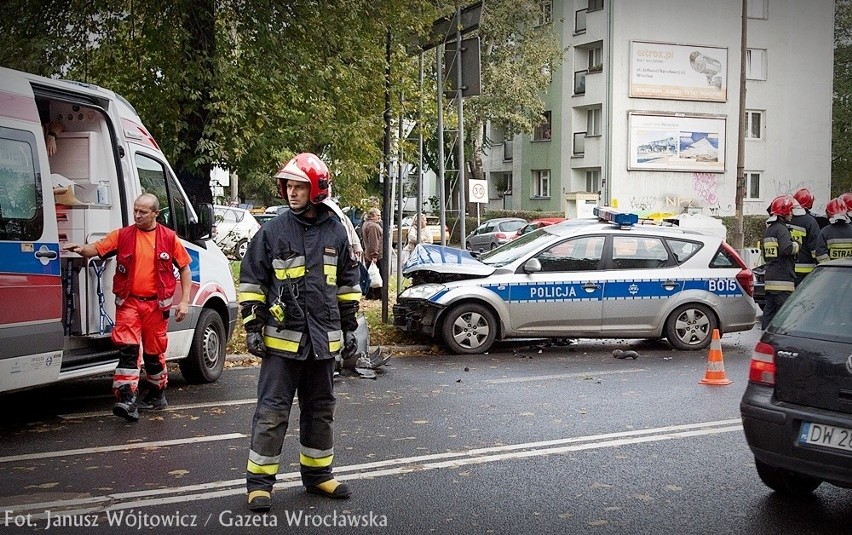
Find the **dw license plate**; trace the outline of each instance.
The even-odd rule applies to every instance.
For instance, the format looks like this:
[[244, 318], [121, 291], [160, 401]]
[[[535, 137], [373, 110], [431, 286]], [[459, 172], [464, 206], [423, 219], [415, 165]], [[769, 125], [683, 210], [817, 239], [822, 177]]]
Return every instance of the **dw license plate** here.
[[845, 428], [809, 422], [803, 422], [800, 432], [799, 439], [800, 445], [815, 445], [852, 452], [852, 429]]

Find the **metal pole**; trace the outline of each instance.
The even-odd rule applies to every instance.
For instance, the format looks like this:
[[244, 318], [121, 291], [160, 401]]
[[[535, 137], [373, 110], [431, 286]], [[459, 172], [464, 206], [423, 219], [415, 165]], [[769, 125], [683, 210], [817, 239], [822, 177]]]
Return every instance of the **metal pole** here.
[[732, 240], [734, 249], [740, 250], [744, 247], [743, 208], [745, 193], [744, 161], [745, 157], [745, 120], [746, 98], [746, 72], [747, 50], [747, 0], [742, 0], [741, 39], [740, 83], [739, 92], [739, 119], [737, 159], [737, 170], [735, 200], [735, 225]]
[[462, 60], [461, 62], [462, 51], [461, 28], [461, 7], [458, 3], [456, 17], [456, 47], [457, 81], [458, 119], [458, 161], [457, 165], [458, 169], [459, 199], [459, 224], [461, 240], [464, 241], [466, 234], [465, 224], [466, 206], [466, 194], [464, 140], [463, 113]]
[[424, 78], [423, 55], [422, 50], [419, 56], [419, 95], [417, 123], [418, 133], [418, 167], [417, 206], [416, 215], [418, 223], [417, 228], [417, 239], [419, 244], [421, 237], [421, 230], [419, 224], [419, 219], [423, 209], [423, 142], [422, 119], [422, 102]]
[[403, 212], [403, 198], [404, 182], [403, 171], [404, 165], [403, 160], [404, 156], [402, 139], [404, 134], [403, 123], [403, 104], [404, 98], [402, 93], [400, 93], [400, 109], [398, 129], [398, 163], [397, 167], [398, 179], [397, 206], [397, 213], [396, 222], [397, 230], [396, 263], [397, 285], [396, 283], [397, 295], [402, 291], [402, 285], [401, 268], [402, 264], [401, 260], [403, 243], [403, 230], [402, 226]]
[[446, 224], [446, 219], [445, 176], [444, 132], [443, 119], [443, 76], [442, 72], [443, 68], [442, 61], [444, 49], [443, 43], [436, 47], [437, 83], [437, 123], [438, 145], [439, 156], [438, 159], [438, 190], [441, 245], [447, 245], [448, 239], [445, 232]]
[[391, 31], [389, 26], [386, 32], [385, 96], [384, 94], [385, 106], [384, 115], [385, 129], [384, 145], [383, 149], [385, 162], [385, 173], [383, 187], [383, 219], [382, 223], [383, 231], [382, 258], [380, 262], [380, 270], [384, 283], [381, 288], [382, 302], [382, 322], [387, 324], [389, 319], [388, 308], [389, 264], [391, 248], [390, 223], [392, 211], [392, 191], [390, 151], [391, 147], [391, 113], [390, 98], [391, 64]]

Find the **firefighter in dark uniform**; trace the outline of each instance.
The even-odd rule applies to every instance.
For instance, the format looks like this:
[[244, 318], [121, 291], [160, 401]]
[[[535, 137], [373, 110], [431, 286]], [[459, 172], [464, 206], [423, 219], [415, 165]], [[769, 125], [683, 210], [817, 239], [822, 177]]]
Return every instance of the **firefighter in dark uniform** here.
[[852, 258], [852, 223], [850, 223], [849, 208], [841, 198], [837, 198], [830, 201], [826, 208], [826, 215], [830, 223], [821, 230], [821, 234], [826, 243], [829, 254], [829, 258], [832, 260], [839, 258]]
[[801, 188], [794, 193], [793, 197], [799, 206], [794, 206], [792, 218], [788, 226], [792, 238], [800, 245], [795, 265], [796, 279], [796, 287], [815, 268], [817, 263], [828, 261], [828, 252], [824, 241], [821, 236], [819, 224], [816, 219], [810, 212], [815, 198], [807, 188]]
[[770, 205], [769, 211], [771, 215], [768, 219], [762, 245], [764, 258], [766, 262], [765, 271], [765, 299], [762, 323], [764, 331], [775, 314], [794, 290], [796, 278], [795, 269], [795, 263], [799, 249], [799, 244], [792, 239], [790, 231], [787, 226], [792, 217], [792, 212], [795, 201], [790, 195], [776, 197]]
[[302, 153], [290, 160], [276, 175], [280, 195], [288, 200], [290, 209], [265, 224], [251, 241], [241, 264], [239, 297], [248, 350], [262, 359], [258, 383], [258, 400], [252, 423], [252, 434], [247, 466], [248, 508], [253, 511], [268, 511], [271, 506], [271, 493], [276, 477], [294, 395], [298, 394], [300, 413], [300, 466], [302, 481], [308, 492], [332, 498], [348, 498], [351, 492], [347, 484], [339, 482], [332, 476], [334, 410], [333, 379], [335, 356], [343, 349], [354, 350], [356, 343], [357, 313], [361, 296], [359, 267], [349, 254], [349, 244], [345, 228], [322, 201], [328, 196], [330, 177], [327, 166], [314, 154]]

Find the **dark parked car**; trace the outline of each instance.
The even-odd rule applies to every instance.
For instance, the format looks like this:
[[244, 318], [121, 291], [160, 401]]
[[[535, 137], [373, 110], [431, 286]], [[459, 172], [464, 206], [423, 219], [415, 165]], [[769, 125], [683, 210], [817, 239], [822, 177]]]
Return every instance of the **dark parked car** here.
[[754, 290], [753, 297], [756, 304], [763, 310], [765, 295], [765, 284], [764, 280], [765, 274], [765, 265], [761, 265], [752, 269], [754, 277]]
[[754, 455], [758, 475], [767, 486], [780, 493], [796, 496], [807, 496], [823, 482], [852, 489], [852, 259], [842, 259], [820, 264], [791, 295], [767, 328], [754, 350], [749, 373], [749, 382], [740, 404], [745, 437]]

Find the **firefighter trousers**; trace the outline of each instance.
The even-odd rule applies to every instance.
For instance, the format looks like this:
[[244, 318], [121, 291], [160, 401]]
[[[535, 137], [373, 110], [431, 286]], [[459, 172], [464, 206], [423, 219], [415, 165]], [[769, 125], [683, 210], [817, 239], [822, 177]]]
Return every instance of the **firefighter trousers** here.
[[252, 423], [252, 434], [247, 469], [247, 491], [265, 490], [271, 491], [279, 469], [283, 443], [289, 423], [289, 416], [294, 396], [298, 395], [300, 415], [299, 457], [302, 482], [306, 487], [315, 486], [332, 478], [333, 446], [333, 421], [335, 402], [333, 386], [334, 359], [317, 359], [298, 360], [273, 356], [268, 356], [262, 359], [258, 382], [258, 400]]

